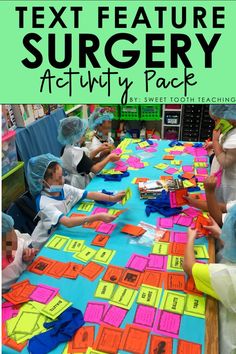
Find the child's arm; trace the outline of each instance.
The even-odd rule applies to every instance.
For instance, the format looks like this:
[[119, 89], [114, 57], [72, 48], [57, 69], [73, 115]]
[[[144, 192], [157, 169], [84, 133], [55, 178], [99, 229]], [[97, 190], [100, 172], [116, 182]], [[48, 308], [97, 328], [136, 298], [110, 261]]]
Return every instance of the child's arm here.
[[22, 259], [23, 261], [27, 263], [32, 261], [39, 251], [39, 249], [37, 248], [26, 248], [23, 250]]
[[197, 199], [193, 198], [189, 195], [183, 198], [186, 199], [188, 205], [204, 211], [208, 211], [207, 202], [204, 200]]
[[218, 225], [222, 226], [222, 210], [226, 209], [226, 205], [222, 203], [221, 206], [218, 202], [215, 193], [216, 186], [217, 184], [217, 180], [215, 176], [210, 176], [205, 179], [204, 184], [206, 195], [208, 210], [213, 219], [217, 222]]
[[104, 193], [98, 192], [88, 192], [86, 198], [89, 199], [99, 201], [113, 202], [117, 202], [121, 200], [125, 195], [125, 190], [114, 195], [109, 195]]
[[83, 224], [88, 222], [88, 223], [96, 221], [102, 221], [106, 223], [109, 223], [115, 220], [117, 216], [108, 214], [106, 213], [100, 213], [96, 214], [82, 217], [69, 217], [65, 216], [61, 217], [59, 223], [69, 228], [71, 228], [77, 226], [83, 225]]
[[105, 151], [106, 153], [106, 154], [110, 151], [111, 145], [107, 143], [103, 143], [103, 144], [99, 146], [99, 147], [92, 151], [90, 151], [90, 158], [93, 159], [97, 156], [96, 155]]
[[217, 158], [218, 162], [222, 168], [227, 168], [231, 166], [232, 164], [236, 162], [236, 148], [228, 149], [225, 152], [219, 142], [220, 131], [215, 131], [214, 129], [213, 134], [213, 146], [216, 158]]
[[120, 159], [119, 155], [111, 153], [112, 154], [110, 154], [101, 161], [97, 163], [92, 166], [91, 171], [92, 172], [95, 174], [96, 174], [102, 170], [108, 162], [114, 162], [119, 160]]
[[188, 231], [188, 241], [186, 246], [185, 251], [183, 266], [184, 271], [190, 276], [192, 275], [192, 270], [193, 266], [196, 262], [194, 251], [194, 242], [197, 235], [197, 231], [198, 230], [189, 228]]

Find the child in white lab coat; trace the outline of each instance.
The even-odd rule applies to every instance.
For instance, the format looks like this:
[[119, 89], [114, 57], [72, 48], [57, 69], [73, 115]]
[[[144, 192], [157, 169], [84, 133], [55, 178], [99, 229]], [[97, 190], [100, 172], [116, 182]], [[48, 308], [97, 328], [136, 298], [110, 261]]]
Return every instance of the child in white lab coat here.
[[91, 172], [96, 174], [102, 170], [105, 165], [109, 162], [114, 162], [119, 160], [119, 156], [116, 154], [110, 154], [105, 158], [97, 163], [92, 160], [93, 157], [100, 152], [107, 150], [107, 144], [103, 144], [97, 147], [95, 151], [89, 153], [90, 156], [87, 155], [84, 149], [80, 146], [84, 135], [87, 128], [87, 122], [85, 119], [81, 119], [77, 117], [69, 117], [60, 121], [60, 124], [58, 130], [58, 141], [64, 146], [61, 157], [64, 168], [66, 172], [66, 182], [71, 185], [78, 188], [85, 188], [91, 179]]
[[220, 237], [223, 249], [222, 250], [222, 256], [219, 264], [207, 264], [197, 263], [194, 254], [194, 242], [198, 232], [195, 230], [189, 229], [188, 234], [188, 241], [185, 252], [183, 268], [186, 273], [193, 276], [197, 289], [219, 300], [220, 300], [219, 309], [220, 339], [220, 353], [225, 354], [232, 354], [236, 353], [236, 206], [232, 207], [227, 215], [221, 233], [217, 228], [217, 224], [213, 225], [216, 227], [215, 231], [211, 229], [212, 233], [216, 238]]
[[89, 120], [89, 129], [94, 130], [94, 134], [91, 143], [89, 147], [90, 152], [94, 152], [97, 149], [104, 144], [107, 144], [107, 149], [104, 150], [95, 155], [96, 157], [101, 158], [102, 158], [109, 154], [112, 148], [114, 148], [114, 141], [111, 137], [109, 133], [111, 132], [111, 123], [114, 116], [112, 112], [113, 111], [111, 107], [99, 107], [94, 110], [94, 112], [90, 115]]
[[109, 195], [97, 192], [89, 192], [74, 187], [64, 183], [62, 164], [61, 160], [51, 154], [44, 154], [30, 159], [28, 163], [28, 168], [27, 175], [30, 192], [36, 198], [36, 204], [40, 219], [32, 234], [32, 245], [35, 247], [41, 248], [46, 242], [59, 223], [67, 227], [72, 227], [81, 225], [86, 222], [101, 221], [108, 223], [113, 221], [116, 217], [105, 213], [100, 213], [93, 215], [81, 217], [68, 217], [67, 214], [77, 202], [86, 198], [88, 199], [100, 201], [116, 202], [120, 201], [125, 194], [125, 192], [121, 192], [114, 195]]
[[2, 212], [2, 293], [8, 291], [11, 285], [16, 282], [19, 277], [26, 268], [29, 262], [33, 260], [39, 249], [28, 248], [28, 246], [31, 242], [31, 237], [27, 234], [21, 234], [18, 230], [14, 230], [14, 221], [11, 216], [10, 216]]

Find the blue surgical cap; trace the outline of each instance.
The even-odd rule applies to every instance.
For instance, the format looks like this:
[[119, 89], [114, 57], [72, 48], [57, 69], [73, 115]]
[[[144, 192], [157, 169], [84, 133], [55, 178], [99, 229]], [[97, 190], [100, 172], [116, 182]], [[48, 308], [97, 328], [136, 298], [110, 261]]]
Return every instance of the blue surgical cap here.
[[236, 205], [232, 206], [226, 216], [222, 229], [221, 238], [224, 242], [224, 247], [221, 253], [224, 258], [232, 262], [236, 263]]
[[63, 145], [72, 145], [79, 141], [83, 136], [88, 126], [87, 120], [78, 118], [79, 117], [69, 117], [61, 120], [58, 129], [58, 141]]
[[90, 115], [89, 120], [89, 128], [92, 130], [94, 130], [105, 121], [111, 121], [114, 117], [113, 113], [111, 112], [111, 108], [107, 107], [102, 108], [100, 107], [99, 107], [94, 110], [94, 112]]
[[43, 188], [43, 181], [45, 173], [50, 163], [55, 162], [62, 166], [62, 161], [57, 157], [49, 153], [41, 155], [34, 157], [33, 157], [28, 161], [27, 172], [27, 179], [29, 187], [31, 194], [35, 196], [41, 192]]
[[14, 221], [12, 217], [11, 216], [4, 213], [2, 213], [2, 234], [4, 234], [4, 235], [10, 231], [14, 228]]
[[236, 105], [210, 105], [209, 110], [210, 113], [215, 116], [221, 119], [232, 120], [236, 120]]

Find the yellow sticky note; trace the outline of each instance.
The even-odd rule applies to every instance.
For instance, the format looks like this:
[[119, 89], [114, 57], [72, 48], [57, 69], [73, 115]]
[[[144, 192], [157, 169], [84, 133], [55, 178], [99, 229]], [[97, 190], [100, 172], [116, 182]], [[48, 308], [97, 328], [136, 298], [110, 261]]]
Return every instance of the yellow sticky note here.
[[168, 166], [168, 164], [160, 163], [154, 166], [158, 169], [159, 169], [163, 170], [167, 168]]
[[115, 250], [112, 250], [104, 248], [100, 248], [96, 253], [93, 259], [93, 261], [95, 261], [99, 263], [106, 264], [106, 265], [110, 263], [116, 252]]
[[143, 165], [146, 166], [144, 167], [149, 166], [149, 162], [143, 162]]
[[206, 300], [206, 298], [202, 296], [200, 296], [188, 294], [184, 312], [184, 314], [201, 318], [205, 318]]
[[112, 306], [113, 305], [129, 310], [132, 306], [136, 297], [137, 293], [137, 291], [133, 289], [128, 288], [120, 285], [121, 286], [118, 286], [114, 294], [109, 302]]
[[117, 284], [108, 282], [101, 280], [100, 280], [96, 289], [95, 294], [94, 292], [94, 297], [101, 298], [101, 299], [110, 300], [111, 296], [112, 297], [114, 290]]
[[81, 251], [83, 247], [85, 242], [84, 240], [72, 239], [67, 243], [67, 244], [65, 248], [64, 247], [64, 251], [69, 252], [77, 252]]
[[123, 154], [119, 156], [121, 157], [120, 158], [125, 160], [129, 158], [130, 156], [127, 154]]
[[184, 188], [188, 188], [194, 186], [194, 184], [188, 180], [184, 180], [183, 183]]
[[182, 161], [180, 160], [171, 160], [171, 165], [178, 165], [178, 166], [182, 164]]
[[61, 296], [57, 295], [41, 310], [41, 313], [50, 318], [54, 319], [56, 318], [69, 307], [72, 305], [72, 302], [70, 302], [62, 298]]
[[155, 254], [166, 255], [168, 254], [168, 251], [169, 243], [163, 242], [154, 242], [153, 246], [152, 251], [151, 253]]
[[147, 285], [142, 285], [139, 291], [138, 297], [137, 299], [137, 303], [142, 304], [147, 306], [151, 306], [157, 308], [159, 304], [161, 296], [162, 290], [163, 289]]
[[149, 147], [149, 145], [145, 140], [144, 142], [140, 142], [138, 145], [142, 148], [147, 147]]
[[89, 247], [85, 246], [82, 250], [81, 252], [77, 253], [74, 254], [73, 257], [81, 261], [86, 263], [87, 262], [92, 258], [94, 257], [97, 251], [96, 250]]
[[123, 205], [131, 198], [132, 194], [132, 192], [130, 188], [127, 188], [125, 194], [126, 195], [122, 198], [121, 203]]
[[160, 305], [160, 309], [175, 313], [182, 314], [184, 313], [184, 309], [186, 300], [186, 295], [173, 291], [165, 290], [163, 295], [162, 300]]

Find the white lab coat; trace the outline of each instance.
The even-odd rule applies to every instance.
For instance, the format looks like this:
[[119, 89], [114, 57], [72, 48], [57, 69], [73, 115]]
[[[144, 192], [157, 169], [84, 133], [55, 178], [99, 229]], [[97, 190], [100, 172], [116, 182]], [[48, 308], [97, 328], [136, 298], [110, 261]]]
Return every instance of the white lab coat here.
[[2, 291], [3, 293], [9, 290], [11, 285], [15, 283], [22, 273], [27, 267], [27, 263], [23, 262], [22, 258], [23, 252], [24, 249], [28, 247], [28, 246], [31, 242], [31, 238], [29, 234], [22, 234], [17, 230], [15, 230], [17, 237], [17, 248], [15, 256], [14, 261], [7, 266], [2, 272]]
[[65, 179], [66, 183], [77, 188], [84, 189], [88, 184], [91, 180], [91, 176], [92, 175], [83, 173], [84, 174], [79, 174], [77, 170], [77, 166], [80, 162], [83, 156], [84, 151], [89, 157], [89, 153], [87, 149], [71, 145], [67, 145], [64, 150], [63, 154], [61, 157], [63, 165], [64, 170], [65, 168], [66, 175]]
[[65, 184], [61, 196], [56, 198], [49, 195], [46, 192], [42, 191], [40, 195], [36, 198], [36, 203], [39, 214], [40, 219], [37, 225], [32, 234], [32, 244], [34, 248], [41, 248], [47, 241], [50, 236], [54, 231], [61, 217], [66, 215], [79, 200], [86, 198], [87, 192], [69, 185]]

